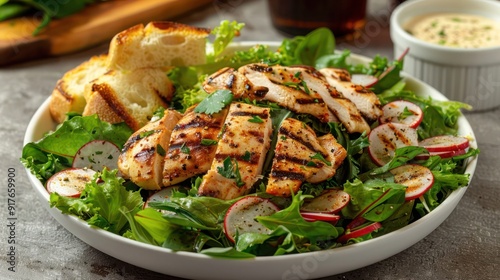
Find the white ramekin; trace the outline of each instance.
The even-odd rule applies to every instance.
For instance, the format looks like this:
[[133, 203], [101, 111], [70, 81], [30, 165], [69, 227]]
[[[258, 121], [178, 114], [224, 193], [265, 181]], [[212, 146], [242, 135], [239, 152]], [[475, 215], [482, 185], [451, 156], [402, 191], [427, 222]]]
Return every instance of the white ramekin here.
[[411, 0], [399, 5], [391, 15], [390, 26], [391, 38], [394, 44], [394, 54], [397, 58], [409, 47], [409, 52], [406, 56], [404, 62], [404, 71], [409, 74], [431, 85], [450, 99], [467, 103], [472, 105], [474, 111], [488, 110], [500, 106], [500, 46], [484, 48], [469, 49], [448, 47], [425, 42], [414, 37], [403, 29], [404, 24], [412, 18], [426, 14], [443, 12], [450, 13], [466, 13], [484, 16], [500, 21], [500, 2], [491, 0]]

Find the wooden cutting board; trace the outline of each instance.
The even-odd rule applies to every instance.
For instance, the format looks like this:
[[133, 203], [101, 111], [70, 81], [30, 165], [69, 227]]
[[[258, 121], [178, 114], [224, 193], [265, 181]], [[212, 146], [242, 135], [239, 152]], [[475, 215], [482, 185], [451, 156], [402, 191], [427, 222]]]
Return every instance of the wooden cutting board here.
[[63, 18], [54, 20], [37, 36], [31, 35], [40, 22], [35, 16], [28, 16], [0, 22], [0, 66], [21, 62], [33, 59], [66, 54], [88, 48], [110, 40], [115, 34], [137, 24], [157, 20], [168, 20], [212, 2], [214, 0], [116, 0], [90, 5], [79, 13]]

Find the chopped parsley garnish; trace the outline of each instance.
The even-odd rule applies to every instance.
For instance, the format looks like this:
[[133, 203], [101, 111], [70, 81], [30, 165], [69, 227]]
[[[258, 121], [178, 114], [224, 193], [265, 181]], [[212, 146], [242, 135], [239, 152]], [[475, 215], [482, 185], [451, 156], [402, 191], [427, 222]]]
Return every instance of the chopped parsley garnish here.
[[243, 157], [243, 160], [248, 161], [252, 160], [251, 159], [251, 153], [249, 151], [245, 151], [245, 153]]
[[317, 153], [309, 158], [314, 159], [316, 159], [321, 161], [326, 164], [326, 165], [331, 166], [331, 162], [327, 161], [320, 153]]
[[223, 166], [221, 167], [217, 167], [217, 172], [223, 176], [224, 177], [230, 179], [234, 179], [238, 188], [246, 184], [242, 181], [241, 176], [239, 170], [238, 163], [236, 159], [234, 161], [228, 156], [223, 162]]
[[302, 79], [302, 72], [298, 71], [294, 76], [296, 78], [300, 80], [297, 82], [286, 82], [282, 84], [293, 88], [294, 88], [298, 90], [301, 90], [308, 94], [310, 94], [310, 91], [308, 87], [306, 82]]
[[166, 152], [164, 148], [159, 144], [157, 144], [156, 148], [156, 152], [161, 156], [165, 156], [166, 154]]
[[262, 118], [256, 115], [253, 115], [251, 119], [247, 120], [250, 122], [255, 123], [262, 123], [264, 122]]
[[190, 152], [189, 146], [188, 148], [185, 144], [184, 142], [180, 148], [181, 152], [187, 154], [191, 153]]
[[201, 145], [208, 146], [213, 145], [217, 145], [218, 142], [216, 140], [208, 139], [202, 139], [201, 141]]
[[155, 131], [153, 130], [148, 130], [150, 131], [145, 131], [140, 133], [139, 136], [141, 139], [146, 137], [155, 133]]
[[221, 111], [225, 107], [231, 103], [233, 99], [233, 95], [231, 91], [227, 90], [218, 90], [213, 93], [209, 95], [204, 99], [200, 102], [194, 110], [194, 112], [199, 113], [213, 114]]
[[402, 113], [398, 116], [398, 120], [403, 120], [411, 116], [414, 116], [414, 113], [407, 108], [409, 107], [405, 107]]

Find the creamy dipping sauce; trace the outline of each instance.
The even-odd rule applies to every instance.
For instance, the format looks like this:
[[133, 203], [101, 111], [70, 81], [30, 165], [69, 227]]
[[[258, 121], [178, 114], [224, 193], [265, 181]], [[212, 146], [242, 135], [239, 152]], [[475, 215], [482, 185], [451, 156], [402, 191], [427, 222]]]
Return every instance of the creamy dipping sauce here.
[[486, 17], [475, 15], [455, 13], [441, 13], [437, 14], [431, 14], [415, 18], [407, 23], [404, 27], [405, 30], [417, 38], [427, 42], [446, 46], [462, 48], [480, 48], [485, 47], [500, 46], [500, 22], [494, 20]]

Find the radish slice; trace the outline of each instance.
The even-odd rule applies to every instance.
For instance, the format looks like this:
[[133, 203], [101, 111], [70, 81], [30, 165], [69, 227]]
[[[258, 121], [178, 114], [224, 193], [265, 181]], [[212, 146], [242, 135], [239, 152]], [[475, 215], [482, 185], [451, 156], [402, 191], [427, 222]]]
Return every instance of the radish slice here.
[[419, 146], [426, 148], [430, 152], [444, 152], [451, 151], [464, 150], [469, 147], [469, 140], [464, 137], [448, 135], [442, 135], [440, 136], [436, 136], [424, 139], [425, 140], [420, 141]]
[[[172, 196], [173, 191], [177, 189], [178, 188], [174, 186], [170, 186], [170, 187], [165, 188], [155, 192], [147, 198], [146, 202], [144, 203], [143, 208], [144, 209], [150, 207], [147, 205], [151, 202], [159, 202], [170, 201], [170, 197]], [[175, 213], [170, 211], [164, 210], [159, 211], [164, 214], [173, 214]]]
[[365, 74], [352, 74], [351, 77], [351, 82], [354, 84], [361, 85], [368, 88], [374, 86], [378, 81], [377, 77], [371, 75]]
[[264, 198], [253, 196], [248, 196], [237, 201], [227, 210], [224, 220], [224, 231], [228, 239], [233, 242], [236, 235], [248, 232], [268, 234], [272, 231], [256, 221], [255, 217], [260, 216], [268, 216], [280, 210], [279, 207], [269, 200]]
[[334, 224], [340, 220], [340, 216], [335, 214], [328, 213], [312, 212], [305, 212], [301, 211], [300, 213], [304, 220], [311, 222], [318, 221], [322, 221], [332, 223]]
[[379, 120], [381, 124], [390, 122], [406, 124], [412, 128], [417, 128], [423, 120], [423, 111], [419, 106], [414, 103], [408, 101], [402, 100], [397, 100], [388, 103], [382, 107], [383, 115]]
[[373, 232], [376, 230], [380, 229], [383, 225], [379, 222], [375, 222], [356, 230], [348, 232], [338, 238], [337, 241], [341, 243], [347, 243], [348, 240], [352, 238], [357, 238]]
[[120, 154], [120, 149], [113, 143], [108, 141], [102, 140], [93, 140], [82, 146], [77, 152], [73, 161], [73, 168], [88, 168], [100, 172], [105, 168], [112, 170], [118, 168], [118, 158]]
[[343, 207], [347, 205], [350, 200], [350, 195], [346, 192], [340, 189], [331, 189], [325, 191], [320, 195], [304, 203], [301, 208], [301, 211], [312, 212], [334, 213], [338, 213]]
[[415, 159], [418, 160], [427, 160], [429, 157], [434, 156], [439, 156], [444, 159], [444, 158], [448, 158], [465, 154], [467, 151], [467, 149], [461, 149], [459, 150], [455, 150], [440, 152], [429, 152], [428, 154], [424, 154], [416, 156]]
[[87, 183], [91, 182], [96, 172], [93, 170], [85, 168], [70, 168], [59, 172], [51, 176], [47, 182], [46, 188], [49, 193], [57, 193], [62, 196], [69, 197], [80, 197], [82, 191], [84, 190]]
[[385, 123], [373, 129], [370, 133], [368, 138], [369, 140], [369, 144], [368, 151], [373, 161], [377, 164], [381, 166], [390, 161], [394, 155], [395, 149], [407, 146], [418, 146], [418, 136], [416, 130], [407, 125], [396, 123]]
[[405, 197], [406, 201], [412, 200], [419, 197], [432, 187], [434, 181], [434, 177], [431, 170], [426, 167], [420, 165], [414, 164], [408, 164], [397, 167], [389, 171], [394, 175], [394, 181], [395, 183], [403, 185], [407, 187]]

